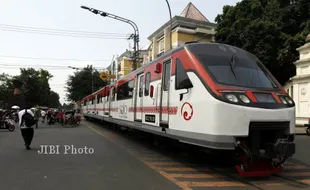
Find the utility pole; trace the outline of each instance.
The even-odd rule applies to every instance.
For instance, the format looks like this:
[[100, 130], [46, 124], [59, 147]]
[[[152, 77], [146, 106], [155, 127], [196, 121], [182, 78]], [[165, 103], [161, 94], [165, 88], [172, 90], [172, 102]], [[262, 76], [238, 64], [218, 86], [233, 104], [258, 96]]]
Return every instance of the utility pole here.
[[[115, 73], [115, 63], [114, 59], [115, 55], [113, 55], [111, 63], [111, 69], [110, 67], [111, 71], [110, 75], [114, 75]], [[113, 80], [114, 79], [110, 78], [110, 84], [112, 84]]]
[[172, 15], [170, 5], [168, 1], [169, 0], [166, 0], [167, 5], [169, 10], [170, 18], [170, 50], [172, 50], [172, 26], [173, 28], [172, 21]]
[[87, 7], [85, 6], [81, 6], [81, 8], [88, 10], [95, 14], [98, 14], [104, 17], [109, 17], [116, 20], [130, 24], [133, 28], [134, 30], [134, 34], [130, 36], [130, 39], [133, 39], [134, 43], [133, 64], [132, 69], [133, 71], [137, 69], [137, 62], [139, 58], [139, 30], [136, 24], [132, 21], [128, 19], [115, 15], [105, 12], [92, 8]]

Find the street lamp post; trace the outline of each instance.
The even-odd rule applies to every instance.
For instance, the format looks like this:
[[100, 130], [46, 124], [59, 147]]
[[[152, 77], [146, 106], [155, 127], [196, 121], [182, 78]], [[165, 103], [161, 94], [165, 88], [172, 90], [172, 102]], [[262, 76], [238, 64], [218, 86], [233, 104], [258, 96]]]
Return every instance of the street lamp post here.
[[[92, 89], [92, 94], [94, 92], [93, 85], [93, 69], [91, 66], [91, 81], [92, 85], [91, 83]], [[72, 66], [68, 66], [68, 68], [74, 69], [77, 70], [81, 70], [79, 68], [73, 67]]]
[[104, 17], [109, 17], [116, 20], [130, 24], [133, 28], [134, 29], [134, 33], [132, 37], [134, 41], [134, 47], [133, 64], [133, 68], [131, 69], [136, 70], [137, 68], [137, 60], [139, 57], [139, 31], [137, 25], [132, 21], [128, 19], [115, 15], [105, 12], [92, 8], [87, 7], [85, 6], [81, 6], [81, 8], [88, 10], [95, 14], [98, 14]]
[[172, 25], [173, 27], [172, 22], [172, 15], [170, 5], [168, 1], [169, 0], [166, 0], [167, 5], [169, 10], [170, 18], [170, 51], [172, 48]]

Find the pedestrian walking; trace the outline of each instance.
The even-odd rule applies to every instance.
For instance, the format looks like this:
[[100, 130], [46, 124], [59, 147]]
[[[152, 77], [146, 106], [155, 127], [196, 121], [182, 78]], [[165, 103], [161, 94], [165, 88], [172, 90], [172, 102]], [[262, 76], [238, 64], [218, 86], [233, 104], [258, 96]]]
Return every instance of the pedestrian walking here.
[[22, 136], [25, 143], [26, 149], [29, 150], [33, 138], [34, 132], [33, 126], [35, 125], [34, 114], [30, 109], [31, 107], [29, 103], [24, 96], [20, 93], [21, 91], [21, 87], [23, 86], [23, 82], [19, 80], [13, 80], [14, 90], [14, 94], [9, 99], [9, 104], [11, 108], [14, 105], [18, 105], [20, 109], [20, 110], [17, 114], [18, 121], [21, 131]]
[[38, 123], [40, 116], [40, 107], [38, 106], [37, 105], [34, 111], [34, 116], [35, 124], [36, 128], [35, 126], [36, 130], [38, 127]]
[[31, 143], [34, 135], [34, 131], [33, 126], [35, 125], [34, 114], [29, 108], [28, 105], [26, 108], [18, 112], [19, 120], [19, 124], [21, 131], [22, 136], [25, 143], [26, 149], [29, 150], [30, 148]]
[[58, 115], [59, 121], [62, 126], [64, 126], [64, 114], [63, 110], [60, 110], [58, 113]]

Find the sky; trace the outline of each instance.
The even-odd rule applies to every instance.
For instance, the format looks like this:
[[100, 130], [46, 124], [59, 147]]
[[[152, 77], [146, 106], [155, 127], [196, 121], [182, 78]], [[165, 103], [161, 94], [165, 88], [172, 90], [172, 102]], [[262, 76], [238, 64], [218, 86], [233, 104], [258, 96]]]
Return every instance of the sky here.
[[[73, 69], [68, 68], [68, 66], [79, 67], [83, 67], [91, 65], [100, 70], [105, 68], [110, 64], [113, 57], [122, 54], [125, 50], [133, 47], [133, 41], [126, 39], [126, 35], [133, 33], [132, 27], [125, 23], [109, 18], [99, 16], [79, 7], [83, 5], [100, 10], [132, 20], [138, 25], [140, 36], [140, 47], [144, 47], [149, 43], [147, 37], [169, 20], [169, 13], [165, 0], [115, 0], [111, 1], [103, 0], [55, 0], [51, 1], [33, 0], [0, 0], [1, 4], [0, 9], [0, 73], [6, 73], [12, 75], [17, 75], [20, 73], [19, 68], [29, 67], [46, 69], [54, 76], [50, 81], [50, 85], [51, 89], [59, 94], [61, 104], [66, 103], [66, 97], [65, 84], [68, 77], [74, 73]], [[190, 1], [203, 13], [210, 22], [214, 22], [216, 16], [222, 13], [222, 9], [224, 5], [234, 5], [241, 0], [222, 0], [218, 1], [202, 0], [169, 0], [173, 16], [180, 15], [183, 10]], [[64, 35], [64, 31], [68, 34], [68, 31], [83, 31], [83, 36], [70, 35]], [[53, 36], [50, 31], [47, 34], [46, 29], [53, 29]], [[38, 33], [36, 28], [42, 28], [41, 32]], [[61, 32], [55, 33], [55, 30], [65, 30]], [[84, 32], [93, 32], [87, 34]]]

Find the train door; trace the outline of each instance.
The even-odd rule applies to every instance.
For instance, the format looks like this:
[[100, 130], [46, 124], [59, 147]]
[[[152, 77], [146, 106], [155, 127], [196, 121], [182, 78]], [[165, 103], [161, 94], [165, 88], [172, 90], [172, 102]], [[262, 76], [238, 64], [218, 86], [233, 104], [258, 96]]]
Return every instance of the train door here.
[[170, 86], [171, 68], [171, 59], [169, 59], [165, 61], [164, 60], [163, 65], [162, 80], [161, 84], [160, 103], [160, 126], [169, 128], [168, 127], [169, 121], [169, 115], [168, 111], [169, 105], [169, 96]]
[[107, 92], [107, 88], [104, 88], [103, 99], [102, 97], [103, 101], [103, 114], [104, 116], [108, 115], [108, 108], [107, 110], [108, 106], [108, 99]]
[[94, 109], [93, 107], [94, 112], [93, 110], [94, 115], [97, 115], [98, 113], [97, 107], [98, 95], [94, 95], [94, 102], [93, 100], [94, 104]]
[[113, 100], [114, 95], [114, 91], [115, 89], [113, 86], [110, 90], [109, 98], [110, 96], [109, 101], [109, 117], [112, 117], [113, 111], [113, 104], [114, 98]]
[[143, 90], [144, 78], [144, 74], [142, 73], [137, 76], [137, 82], [135, 94], [135, 121], [140, 121], [142, 122], [143, 111], [142, 106], [143, 108]]

